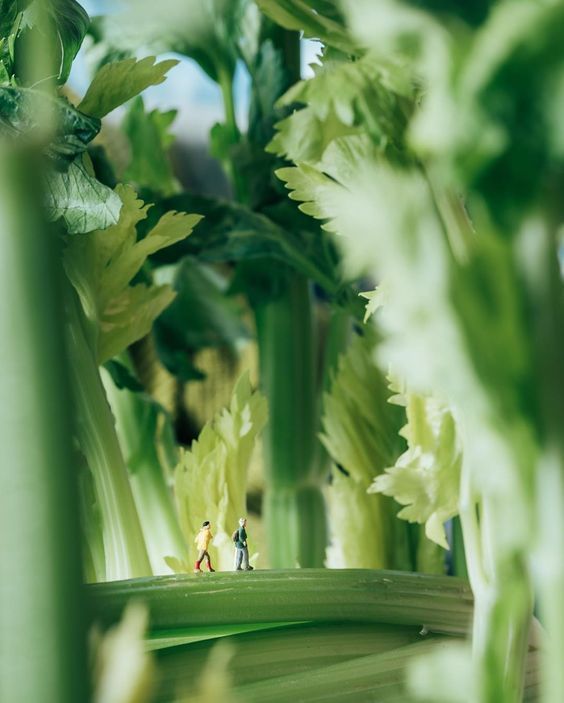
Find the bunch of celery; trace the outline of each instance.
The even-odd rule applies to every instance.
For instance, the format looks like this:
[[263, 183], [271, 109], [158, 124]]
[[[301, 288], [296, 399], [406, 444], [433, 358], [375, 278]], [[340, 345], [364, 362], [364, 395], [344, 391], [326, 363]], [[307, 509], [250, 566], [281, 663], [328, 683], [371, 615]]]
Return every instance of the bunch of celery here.
[[[545, 660], [544, 700], [557, 702], [564, 694], [564, 680], [557, 659], [562, 649], [561, 530], [544, 523], [560, 519], [562, 494], [560, 460], [561, 362], [557, 359], [562, 326], [561, 279], [558, 264], [558, 230], [562, 217], [553, 195], [558, 190], [561, 159], [558, 99], [562, 68], [558, 47], [563, 18], [561, 5], [526, 2], [492, 3], [477, 10], [446, 2], [442, 14], [400, 2], [342, 4], [342, 16], [332, 2], [306, 10], [302, 3], [261, 0], [261, 7], [288, 28], [301, 27], [331, 47], [314, 79], [287, 93], [284, 102], [300, 101], [306, 106], [284, 121], [273, 145], [296, 162], [296, 168], [279, 171], [304, 211], [326, 221], [325, 228], [339, 233], [350, 272], [368, 271], [382, 284], [386, 299], [377, 317], [383, 340], [378, 357], [416, 393], [435, 396], [451, 411], [462, 448], [460, 489], [444, 491], [438, 514], [453, 514], [453, 496], [458, 504], [476, 607], [472, 638], [477, 700], [516, 701], [521, 699], [527, 635], [530, 626], [533, 578], [551, 637]], [[424, 482], [416, 492], [418, 464], [405, 465], [375, 486], [413, 504], [407, 516], [422, 520], [453, 474], [435, 478], [438, 495]], [[319, 144], [319, 122], [328, 140], [314, 152], [308, 145]]]
[[[2, 585], [2, 700], [88, 700], [80, 601], [77, 504], [80, 508], [87, 581], [116, 581], [87, 587], [97, 626], [115, 624], [129, 599], [145, 601], [149, 614], [129, 613], [120, 629], [96, 637], [94, 700], [276, 700], [515, 701], [537, 699], [537, 653], [529, 637], [534, 581], [551, 637], [544, 658], [543, 700], [554, 703], [563, 699], [562, 530], [552, 524], [562, 514], [560, 377], [561, 285], [556, 248], [561, 221], [558, 194], [562, 136], [559, 126], [561, 5], [518, 0], [466, 9], [447, 1], [439, 14], [421, 3], [315, 0], [166, 1], [153, 9], [132, 0], [90, 29], [101, 62], [82, 101], [67, 98], [63, 88], [90, 21], [75, 0], [5, 0], [0, 18], [0, 213], [4, 301], [19, 299], [21, 311], [5, 302], [0, 349], [7, 375], [0, 388], [9, 464], [2, 510], [8, 569]], [[254, 315], [260, 358], [260, 381], [268, 403], [242, 376], [229, 407], [209, 421], [192, 447], [178, 453], [167, 415], [139, 386], [127, 347], [144, 337], [180, 384], [201, 377], [195, 353], [204, 347], [231, 348], [248, 333], [236, 305], [224, 298], [228, 279], [230, 293], [243, 293]], [[162, 81], [174, 62], [127, 57], [141, 46], [192, 56], [222, 91], [226, 120], [211, 130], [211, 149], [230, 179], [233, 202], [183, 192], [167, 156], [173, 112], [145, 112], [140, 92]], [[202, 520], [212, 518], [223, 567], [229, 564], [233, 523], [245, 510], [246, 473], [256, 438], [266, 421], [263, 512], [273, 567], [322, 566], [326, 560], [328, 514], [334, 521], [329, 561], [442, 572], [446, 521], [459, 513], [475, 607], [467, 584], [451, 577], [371, 571], [306, 569], [236, 574], [149, 577], [153, 573], [189, 570], [193, 536]], [[298, 31], [324, 42], [323, 56], [312, 80], [300, 81]], [[250, 74], [252, 99], [247, 131], [237, 123], [233, 86], [238, 61]], [[131, 99], [116, 143], [109, 131], [97, 138], [104, 116]], [[377, 340], [356, 296], [365, 279], [380, 284], [368, 303], [379, 331]], [[140, 638], [147, 617], [147, 645], [161, 673], [154, 680]], [[472, 661], [464, 641], [472, 618]], [[118, 139], [132, 152], [120, 159]], [[301, 208], [289, 200], [275, 170]], [[8, 342], [16, 329], [18, 352]], [[57, 396], [57, 414], [46, 403]]]

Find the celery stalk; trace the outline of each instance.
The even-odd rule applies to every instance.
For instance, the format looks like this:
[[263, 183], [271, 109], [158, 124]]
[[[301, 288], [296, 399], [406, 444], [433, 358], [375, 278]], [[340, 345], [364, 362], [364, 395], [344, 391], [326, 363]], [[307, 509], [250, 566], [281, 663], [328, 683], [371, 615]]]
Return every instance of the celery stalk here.
[[2, 490], [0, 494], [0, 537], [2, 560], [0, 587], [0, 699], [8, 703], [28, 703], [33, 700], [72, 703], [88, 700], [84, 637], [81, 613], [78, 503], [71, 440], [71, 407], [66, 375], [67, 358], [64, 347], [60, 293], [62, 273], [60, 260], [55, 256], [57, 240], [40, 219], [35, 203], [40, 198], [30, 174], [36, 173], [38, 164], [24, 155], [5, 151], [0, 154], [0, 252], [0, 436], [2, 444]]
[[77, 433], [79, 444], [93, 476], [96, 496], [100, 507], [106, 565], [106, 572], [103, 578], [110, 580], [150, 575], [151, 570], [138, 517], [127, 476], [127, 472], [117, 437], [113, 418], [102, 383], [99, 370], [87, 338], [86, 322], [76, 293], [67, 285], [67, 335], [70, 359], [69, 370], [73, 389], [77, 418]]
[[462, 635], [467, 633], [472, 613], [472, 594], [468, 584], [458, 578], [387, 571], [358, 570], [291, 569], [260, 571], [244, 574], [232, 573], [217, 573], [212, 575], [157, 577], [91, 585], [87, 588], [94, 616], [107, 625], [118, 620], [126, 602], [132, 598], [144, 601], [151, 612], [151, 630], [164, 630], [197, 626], [245, 623], [310, 621], [315, 622], [372, 622], [424, 626], [430, 631]]
[[328, 666], [324, 666], [298, 673], [269, 679], [263, 682], [241, 686], [234, 689], [235, 693], [247, 702], [268, 700], [272, 703], [285, 703], [296, 700], [319, 701], [349, 701], [370, 700], [388, 703], [407, 703], [414, 700], [405, 690], [405, 682], [406, 670], [413, 658], [433, 651], [438, 647], [444, 646], [446, 637], [433, 637], [424, 641], [393, 649], [387, 652], [368, 655]]
[[269, 419], [264, 436], [266, 486], [263, 505], [269, 546], [270, 562], [274, 568], [317, 567], [324, 564], [327, 533], [324, 501], [321, 491], [322, 480], [317, 471], [318, 440], [317, 436], [316, 377], [314, 361], [314, 332], [312, 318], [312, 305], [309, 283], [302, 275], [288, 270], [283, 279], [283, 290], [277, 299], [255, 307], [260, 355], [260, 371], [261, 385], [269, 402]]
[[[419, 633], [420, 628], [374, 624], [344, 623], [328, 624], [306, 624], [240, 634], [228, 637], [224, 640], [237, 654], [230, 671], [233, 686], [237, 687], [264, 682], [283, 676], [301, 674], [319, 668], [346, 662], [372, 654], [382, 653], [423, 639]], [[161, 684], [155, 701], [170, 701], [175, 690], [190, 693], [198, 679], [198, 672], [203, 668], [218, 640], [209, 640], [204, 642], [171, 648], [158, 653], [158, 660]]]
[[157, 452], [157, 424], [159, 411], [155, 403], [148, 398], [125, 389], [119, 390], [108, 374], [102, 371], [103, 382], [116, 422], [119, 441], [126, 464], [129, 470], [129, 478], [145, 541], [153, 574], [172, 573], [163, 559], [168, 556], [184, 558], [186, 550], [173, 502]]

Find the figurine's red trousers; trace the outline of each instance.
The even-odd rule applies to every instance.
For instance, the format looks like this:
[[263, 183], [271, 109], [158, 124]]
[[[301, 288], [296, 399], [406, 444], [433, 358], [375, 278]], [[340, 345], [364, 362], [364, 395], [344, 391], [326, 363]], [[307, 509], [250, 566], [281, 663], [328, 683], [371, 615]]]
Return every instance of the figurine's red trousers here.
[[195, 568], [199, 569], [202, 561], [205, 559], [208, 571], [212, 570], [211, 562], [209, 553], [205, 550], [201, 550], [198, 555], [198, 558], [195, 564]]

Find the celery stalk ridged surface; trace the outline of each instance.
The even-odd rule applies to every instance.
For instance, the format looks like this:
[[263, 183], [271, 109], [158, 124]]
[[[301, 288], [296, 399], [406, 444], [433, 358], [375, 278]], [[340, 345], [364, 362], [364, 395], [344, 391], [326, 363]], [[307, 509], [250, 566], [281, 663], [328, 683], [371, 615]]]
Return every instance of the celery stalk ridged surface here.
[[88, 700], [86, 670], [85, 637], [81, 627], [80, 564], [76, 474], [73, 462], [71, 397], [66, 373], [67, 357], [63, 333], [61, 287], [63, 274], [55, 235], [44, 223], [37, 205], [40, 191], [33, 175], [38, 162], [28, 154], [11, 150], [2, 142], [0, 156], [0, 284], [2, 291], [0, 310], [0, 433], [2, 441], [0, 508], [0, 537], [2, 561], [0, 584], [0, 699], [14, 703], [26, 703], [33, 700], [66, 703]]

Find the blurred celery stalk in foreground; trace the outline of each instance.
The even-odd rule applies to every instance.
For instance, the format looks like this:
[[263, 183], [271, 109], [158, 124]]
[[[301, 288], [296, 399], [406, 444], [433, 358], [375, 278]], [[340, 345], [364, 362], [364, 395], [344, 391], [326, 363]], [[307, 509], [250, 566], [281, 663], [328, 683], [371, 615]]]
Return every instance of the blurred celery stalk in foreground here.
[[0, 512], [1, 569], [0, 584], [0, 700], [12, 703], [36, 701], [71, 703], [88, 700], [79, 582], [80, 563], [76, 476], [71, 443], [72, 415], [66, 370], [68, 361], [63, 337], [61, 289], [63, 275], [54, 233], [49, 231], [40, 215], [37, 161], [29, 154], [11, 151], [0, 143], [0, 374], [0, 437], [2, 441]]
[[[422, 684], [407, 688], [406, 673], [421, 656], [435, 666], [460, 643], [471, 621], [472, 600], [468, 584], [456, 578], [385, 571], [320, 569], [254, 572], [250, 574], [217, 574], [206, 576], [161, 577], [87, 587], [93, 613], [104, 626], [119, 619], [124, 604], [130, 600], [144, 600], [151, 614], [150, 629], [151, 649], [160, 637], [168, 644], [155, 653], [161, 677], [154, 701], [191, 701], [202, 692], [201, 677], [222, 660], [221, 676], [231, 680], [229, 694], [240, 700], [275, 700], [281, 703], [296, 700], [363, 700], [424, 701], [451, 700], [422, 694], [429, 687]], [[538, 658], [532, 649], [527, 660], [526, 701], [538, 701]], [[459, 701], [473, 688], [467, 677], [469, 670], [461, 671]], [[215, 656], [218, 641], [232, 654], [227, 659]], [[172, 640], [175, 633], [179, 641], [176, 647]]]

